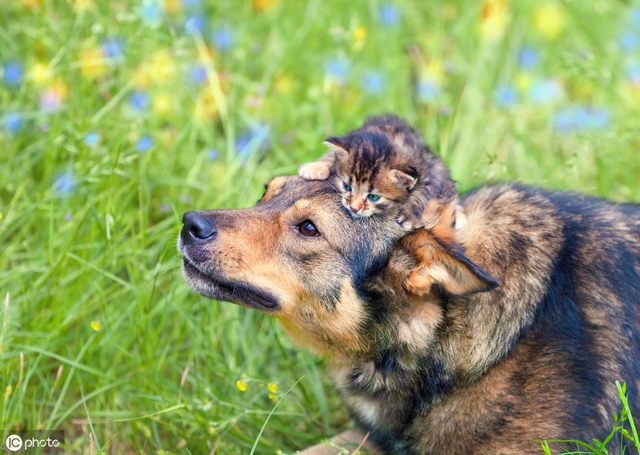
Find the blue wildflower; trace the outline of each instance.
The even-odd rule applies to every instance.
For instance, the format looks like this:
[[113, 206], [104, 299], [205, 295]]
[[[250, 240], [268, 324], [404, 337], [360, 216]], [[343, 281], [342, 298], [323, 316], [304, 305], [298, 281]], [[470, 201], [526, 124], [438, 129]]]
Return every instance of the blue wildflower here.
[[638, 36], [632, 30], [627, 30], [622, 32], [618, 40], [620, 47], [623, 51], [633, 51], [638, 48], [639, 41]]
[[139, 90], [133, 91], [130, 97], [130, 101], [132, 105], [135, 109], [142, 110], [146, 109], [150, 103], [148, 94], [146, 92]]
[[84, 143], [88, 146], [91, 147], [95, 146], [99, 141], [100, 139], [100, 135], [94, 132], [91, 132], [86, 135]]
[[212, 39], [214, 46], [218, 49], [222, 51], [227, 50], [233, 46], [234, 40], [233, 32], [229, 26], [224, 25], [218, 28], [213, 32]]
[[23, 78], [23, 68], [19, 63], [15, 62], [9, 62], [4, 65], [3, 72], [3, 79], [7, 85], [12, 86], [18, 86], [22, 82]]
[[386, 79], [384, 74], [380, 71], [370, 71], [364, 75], [363, 80], [363, 86], [365, 91], [372, 94], [379, 94], [383, 92], [386, 84]]
[[635, 7], [631, 12], [631, 18], [632, 20], [635, 24], [640, 26], [640, 7]]
[[627, 77], [632, 84], [640, 84], [640, 63], [636, 62], [632, 62], [627, 65], [626, 72]]
[[251, 150], [247, 150], [251, 142], [252, 136], [250, 135], [243, 135], [236, 140], [236, 151], [240, 157], [245, 157], [249, 155]]
[[124, 56], [124, 43], [122, 39], [112, 37], [107, 39], [102, 43], [102, 47], [104, 55], [109, 58], [113, 59], [117, 59]]
[[520, 51], [518, 56], [518, 60], [521, 67], [525, 69], [530, 69], [536, 66], [538, 62], [538, 54], [537, 50], [531, 47], [523, 47]]
[[559, 110], [554, 117], [554, 127], [560, 132], [565, 133], [600, 130], [606, 128], [610, 122], [610, 115], [608, 111], [602, 108], [595, 108], [584, 106], [576, 106]]
[[557, 131], [564, 132], [568, 132], [572, 131], [575, 127], [573, 112], [570, 110], [565, 109], [557, 112], [554, 117], [554, 124]]
[[418, 83], [417, 91], [419, 99], [424, 102], [432, 102], [437, 100], [439, 96], [440, 92], [440, 87], [438, 83], [430, 79], [421, 79]]
[[67, 194], [73, 191], [77, 185], [77, 182], [73, 173], [71, 172], [65, 172], [57, 177], [55, 181], [53, 186], [54, 190], [58, 192], [63, 194]]
[[506, 84], [502, 84], [497, 87], [494, 92], [494, 99], [497, 105], [504, 108], [508, 108], [514, 105], [518, 102], [518, 94], [516, 88], [511, 85]]
[[153, 140], [148, 136], [143, 136], [135, 145], [136, 149], [140, 152], [145, 152], [149, 150], [153, 145]]
[[610, 114], [607, 110], [600, 108], [595, 108], [591, 110], [591, 114], [589, 120], [589, 127], [593, 129], [602, 129], [608, 126], [610, 122]]
[[206, 70], [202, 65], [193, 65], [189, 71], [189, 75], [191, 80], [201, 85], [205, 83], [207, 79], [207, 75]]
[[326, 62], [325, 67], [325, 71], [326, 75], [339, 81], [344, 81], [348, 74], [350, 68], [350, 64], [346, 59], [342, 58], [332, 58]]
[[207, 152], [207, 157], [212, 160], [218, 159], [217, 158], [218, 156], [218, 152], [214, 149], [209, 149]]
[[563, 95], [563, 90], [558, 81], [551, 79], [543, 79], [533, 83], [528, 92], [528, 95], [531, 101], [537, 104], [549, 104], [558, 100]]
[[21, 127], [23, 122], [23, 118], [21, 114], [14, 112], [12, 112], [5, 115], [2, 119], [2, 126], [7, 130], [14, 134], [18, 132]]
[[379, 9], [379, 19], [381, 24], [385, 26], [391, 26], [395, 25], [399, 23], [401, 14], [399, 9], [396, 5], [392, 4], [383, 4]]
[[186, 21], [184, 26], [186, 31], [192, 34], [197, 32], [201, 34], [204, 33], [206, 22], [205, 18], [201, 15], [193, 15], [188, 17]]
[[145, 1], [142, 5], [140, 11], [140, 15], [144, 23], [150, 25], [154, 25], [158, 24], [161, 20], [163, 11], [159, 4], [153, 1]]
[[236, 150], [239, 157], [245, 159], [258, 151], [267, 144], [270, 134], [270, 130], [268, 126], [264, 125], [260, 125], [253, 127], [251, 132], [240, 137], [236, 143]]

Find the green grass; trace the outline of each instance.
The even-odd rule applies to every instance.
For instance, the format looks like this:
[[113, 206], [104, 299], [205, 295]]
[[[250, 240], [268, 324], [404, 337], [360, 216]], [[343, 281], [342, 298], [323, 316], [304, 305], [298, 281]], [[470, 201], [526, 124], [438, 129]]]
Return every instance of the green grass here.
[[[175, 240], [184, 210], [251, 206], [260, 196], [265, 182], [323, 154], [323, 138], [360, 126], [366, 115], [394, 111], [412, 121], [449, 164], [461, 191], [492, 181], [518, 179], [531, 184], [578, 191], [626, 201], [640, 200], [640, 150], [637, 130], [640, 90], [629, 78], [639, 79], [640, 50], [620, 47], [621, 33], [639, 36], [638, 10], [623, 1], [511, 2], [502, 13], [497, 0], [484, 7], [476, 0], [443, 2], [397, 1], [389, 11], [383, 2], [334, 0], [278, 1], [265, 10], [255, 10], [250, 1], [210, 1], [191, 8], [177, 0], [167, 1], [156, 22], [150, 18], [153, 8], [134, 1], [17, 0], [0, 5], [0, 147], [0, 293], [10, 293], [7, 307], [2, 305], [0, 420], [4, 428], [62, 428], [73, 441], [73, 452], [215, 453], [230, 454], [292, 452], [348, 427], [348, 418], [317, 359], [295, 348], [271, 318], [225, 303], [212, 302], [191, 293], [181, 278]], [[201, 35], [184, 29], [185, 18], [191, 13], [202, 15], [206, 26]], [[537, 64], [524, 67], [517, 60], [524, 46], [535, 49]], [[111, 36], [122, 45], [122, 56], [112, 43], [111, 57], [104, 59], [103, 44]], [[203, 68], [210, 83], [193, 81], [192, 71], [201, 79]], [[267, 384], [276, 384], [277, 410]], [[249, 144], [238, 154], [238, 142]], [[223, 48], [230, 32], [231, 48]]]
[[[563, 451], [560, 455], [584, 454], [595, 455], [606, 455], [610, 453], [611, 448], [606, 446], [610, 443], [620, 442], [620, 448], [625, 444], [631, 447], [635, 447], [638, 452], [640, 452], [640, 442], [633, 417], [628, 402], [628, 396], [626, 392], [626, 383], [615, 382], [621, 404], [621, 408], [620, 417], [616, 412], [613, 417], [613, 427], [609, 435], [602, 442], [594, 438], [589, 442], [572, 440], [550, 441], [540, 441], [542, 446], [543, 452], [547, 455], [552, 455], [552, 451], [549, 445], [550, 442], [562, 447]], [[568, 446], [575, 446], [575, 448], [565, 448]], [[628, 453], [624, 449], [620, 453]]]

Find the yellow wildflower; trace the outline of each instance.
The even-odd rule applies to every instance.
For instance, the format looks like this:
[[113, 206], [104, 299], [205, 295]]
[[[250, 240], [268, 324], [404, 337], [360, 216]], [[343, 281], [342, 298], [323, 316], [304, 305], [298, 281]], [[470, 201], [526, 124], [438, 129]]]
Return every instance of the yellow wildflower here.
[[561, 7], [555, 3], [547, 3], [537, 9], [533, 16], [533, 20], [535, 28], [548, 38], [553, 39], [559, 36], [562, 31], [563, 31], [565, 23], [565, 16]]
[[367, 32], [366, 28], [365, 28], [361, 26], [357, 27], [354, 33], [354, 37], [359, 40], [362, 39], [363, 39], [367, 36]]
[[421, 78], [440, 84], [444, 81], [445, 75], [444, 70], [444, 66], [442, 61], [437, 59], [431, 59], [427, 64], [421, 71]]
[[493, 39], [499, 37], [504, 31], [508, 22], [508, 8], [509, 0], [485, 0], [482, 12], [481, 32], [482, 36], [489, 39]]
[[201, 121], [219, 117], [219, 111], [214, 97], [210, 89], [206, 89], [202, 91], [200, 98], [196, 102], [194, 113], [196, 118]]
[[277, 396], [273, 394], [270, 394], [268, 398], [274, 402], [278, 401], [277, 400]]
[[268, 385], [268, 389], [271, 393], [275, 394], [276, 393], [278, 389], [276, 385], [272, 383], [269, 383]]
[[79, 13], [84, 12], [91, 8], [93, 5], [93, 1], [91, 0], [74, 0], [73, 5], [74, 10]]
[[529, 89], [532, 84], [533, 80], [532, 76], [528, 73], [521, 73], [516, 76], [516, 77], [515, 81], [517, 86], [520, 91], [525, 92]]
[[208, 432], [209, 434], [214, 435], [216, 434], [216, 432], [215, 428], [211, 427], [209, 427]]
[[154, 109], [157, 113], [161, 114], [165, 114], [171, 112], [172, 102], [171, 97], [165, 93], [160, 93], [154, 100]]
[[277, 0], [253, 0], [253, 4], [254, 10], [260, 12], [265, 10], [277, 2]]
[[243, 392], [247, 390], [247, 386], [245, 382], [240, 380], [236, 382], [236, 385], [239, 390]]
[[157, 81], [165, 80], [171, 77], [175, 72], [176, 68], [174, 59], [170, 56], [168, 52], [163, 50], [155, 53], [151, 58], [148, 69], [150, 78]]
[[41, 84], [45, 82], [53, 76], [51, 71], [46, 64], [40, 62], [34, 64], [31, 68], [28, 73], [28, 77], [35, 82]]
[[164, 6], [167, 13], [173, 15], [179, 13], [182, 8], [182, 2], [179, 0], [165, 0]]
[[96, 321], [92, 321], [91, 324], [90, 323], [92, 329], [97, 332], [98, 331], [101, 329], [101, 325]]
[[282, 74], [274, 77], [274, 87], [277, 92], [284, 94], [290, 93], [293, 86], [293, 77], [288, 74]]
[[143, 88], [153, 84], [157, 85], [169, 81], [176, 71], [175, 59], [165, 50], [162, 50], [155, 53], [137, 69], [134, 75], [135, 86]]
[[87, 48], [80, 51], [78, 57], [82, 75], [86, 78], [91, 79], [97, 78], [105, 73], [107, 68], [102, 50], [94, 46], [94, 47]]

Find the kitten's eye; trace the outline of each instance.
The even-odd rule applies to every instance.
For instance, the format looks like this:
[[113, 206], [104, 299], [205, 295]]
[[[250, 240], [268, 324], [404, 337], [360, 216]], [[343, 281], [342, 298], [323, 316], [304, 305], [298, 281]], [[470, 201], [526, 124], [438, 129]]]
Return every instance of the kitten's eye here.
[[345, 190], [347, 191], [351, 191], [352, 189], [352, 187], [345, 182], [343, 184]]
[[313, 223], [309, 220], [304, 221], [298, 225], [298, 229], [301, 234], [305, 236], [311, 237], [314, 236], [319, 236], [319, 233], [317, 229]]
[[379, 200], [381, 196], [373, 194], [370, 194], [367, 196], [369, 200], [374, 201], [374, 202]]

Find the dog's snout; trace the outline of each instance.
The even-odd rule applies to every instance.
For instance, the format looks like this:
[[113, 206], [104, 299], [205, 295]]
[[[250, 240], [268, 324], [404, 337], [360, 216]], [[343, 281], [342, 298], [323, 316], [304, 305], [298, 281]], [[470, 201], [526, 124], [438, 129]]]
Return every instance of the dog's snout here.
[[183, 227], [180, 234], [182, 239], [185, 244], [190, 244], [212, 240], [217, 231], [211, 218], [207, 216], [202, 215], [195, 211], [189, 211], [184, 213], [182, 221], [183, 223]]

